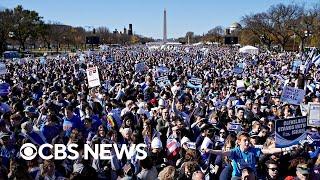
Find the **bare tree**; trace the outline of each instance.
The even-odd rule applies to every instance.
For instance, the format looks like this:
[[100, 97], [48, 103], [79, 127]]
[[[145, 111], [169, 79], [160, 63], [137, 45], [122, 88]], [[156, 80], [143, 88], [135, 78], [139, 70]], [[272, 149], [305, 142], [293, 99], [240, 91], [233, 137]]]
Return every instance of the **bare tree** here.
[[23, 7], [19, 5], [13, 10], [13, 18], [15, 23], [13, 26], [13, 30], [15, 39], [20, 43], [20, 48], [21, 46], [22, 50], [25, 50], [25, 44], [28, 39], [29, 38], [34, 34], [35, 34], [37, 26], [40, 24], [41, 17], [39, 16], [37, 12], [23, 9]]
[[303, 8], [300, 6], [293, 4], [286, 5], [282, 4], [277, 4], [279, 5], [271, 6], [268, 11], [267, 14], [269, 20], [272, 25], [273, 30], [272, 33], [277, 43], [281, 45], [282, 51], [285, 47], [290, 38], [291, 38], [292, 34], [291, 28], [293, 24], [296, 19], [299, 19], [303, 13]]
[[268, 15], [265, 13], [256, 13], [258, 14], [247, 15], [242, 18], [242, 22], [245, 26], [245, 30], [246, 29], [252, 32], [261, 42], [263, 44], [267, 45], [268, 49], [270, 49], [271, 45], [274, 40], [273, 28], [271, 23], [269, 19], [268, 20]]

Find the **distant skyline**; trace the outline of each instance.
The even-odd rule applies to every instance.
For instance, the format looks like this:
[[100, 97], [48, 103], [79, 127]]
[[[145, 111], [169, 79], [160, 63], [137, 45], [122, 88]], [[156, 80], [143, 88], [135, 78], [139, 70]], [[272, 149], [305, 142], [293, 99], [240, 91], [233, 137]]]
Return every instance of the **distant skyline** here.
[[231, 0], [227, 1], [205, 0], [174, 0], [124, 0], [120, 1], [102, 0], [75, 0], [71, 1], [63, 0], [1, 0], [0, 5], [0, 9], [5, 8], [13, 8], [18, 5], [22, 5], [26, 9], [37, 11], [43, 18], [46, 22], [51, 21], [73, 26], [80, 26], [89, 29], [93, 27], [97, 28], [101, 26], [107, 27], [111, 31], [115, 30], [122, 31], [125, 26], [128, 30], [128, 24], [133, 24], [133, 32], [137, 34], [158, 39], [162, 39], [163, 31], [163, 12], [165, 8], [167, 12], [167, 35], [168, 39], [182, 37], [189, 31], [194, 32], [197, 36], [207, 32], [214, 27], [220, 25], [224, 28], [228, 27], [235, 22], [239, 22], [243, 16], [248, 14], [266, 11], [269, 7], [280, 3], [287, 4], [293, 3], [304, 4], [308, 9], [320, 0]]

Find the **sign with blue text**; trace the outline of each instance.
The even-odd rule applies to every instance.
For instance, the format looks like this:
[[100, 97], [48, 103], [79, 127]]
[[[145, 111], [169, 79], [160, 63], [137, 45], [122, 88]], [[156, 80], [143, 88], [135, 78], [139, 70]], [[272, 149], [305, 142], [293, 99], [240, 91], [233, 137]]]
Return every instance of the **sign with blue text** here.
[[290, 104], [299, 105], [301, 104], [305, 95], [305, 91], [302, 89], [295, 88], [287, 86], [285, 86], [282, 93], [280, 100], [283, 102], [286, 102]]

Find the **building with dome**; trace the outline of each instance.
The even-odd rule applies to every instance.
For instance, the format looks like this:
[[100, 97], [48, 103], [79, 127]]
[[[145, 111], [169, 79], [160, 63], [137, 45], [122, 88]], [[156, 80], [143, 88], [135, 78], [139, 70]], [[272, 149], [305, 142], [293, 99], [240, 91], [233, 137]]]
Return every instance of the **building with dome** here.
[[239, 23], [235, 22], [231, 24], [229, 28], [226, 28], [225, 39], [225, 44], [238, 44], [238, 40], [239, 32], [242, 28], [242, 27]]
[[235, 22], [232, 24], [231, 25], [229, 28], [230, 29], [230, 33], [240, 30], [241, 30], [242, 27], [239, 23]]

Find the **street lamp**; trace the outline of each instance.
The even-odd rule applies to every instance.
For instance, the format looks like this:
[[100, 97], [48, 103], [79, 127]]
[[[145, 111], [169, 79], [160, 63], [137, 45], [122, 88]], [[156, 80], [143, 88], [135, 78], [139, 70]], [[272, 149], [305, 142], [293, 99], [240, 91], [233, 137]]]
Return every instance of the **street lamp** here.
[[304, 31], [304, 35], [306, 40], [308, 40], [306, 39], [312, 35], [312, 32], [308, 29]]

